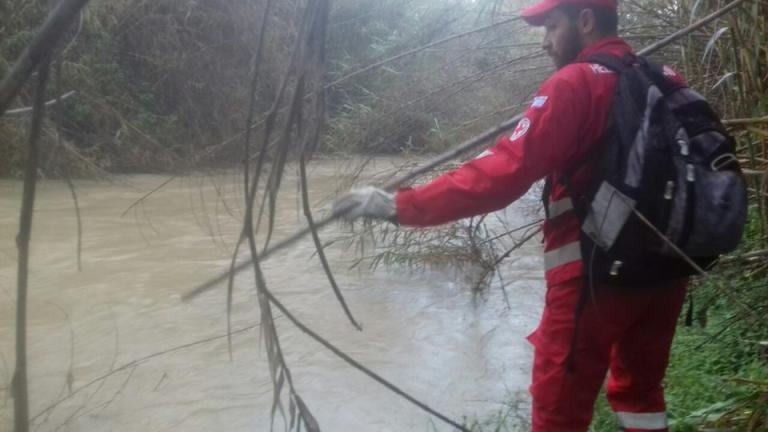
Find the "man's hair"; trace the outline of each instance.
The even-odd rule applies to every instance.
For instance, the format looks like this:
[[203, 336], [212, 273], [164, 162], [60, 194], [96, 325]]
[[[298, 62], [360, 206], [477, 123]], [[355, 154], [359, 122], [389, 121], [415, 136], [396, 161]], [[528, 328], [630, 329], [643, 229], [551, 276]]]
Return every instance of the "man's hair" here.
[[597, 30], [601, 36], [616, 36], [618, 33], [618, 15], [616, 10], [611, 8], [592, 6], [586, 6], [575, 4], [565, 4], [558, 7], [572, 22], [577, 19], [581, 11], [585, 9], [590, 9], [593, 13]]

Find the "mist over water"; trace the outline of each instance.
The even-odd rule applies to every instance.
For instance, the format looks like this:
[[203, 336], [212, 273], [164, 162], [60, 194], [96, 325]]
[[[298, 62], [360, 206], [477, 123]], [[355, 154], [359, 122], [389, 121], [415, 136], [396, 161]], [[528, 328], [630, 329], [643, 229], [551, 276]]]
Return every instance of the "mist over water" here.
[[[117, 176], [109, 181], [76, 181], [82, 216], [82, 272], [76, 270], [76, 220], [69, 191], [64, 181], [44, 181], [39, 185], [33, 230], [29, 301], [29, 368], [31, 415], [36, 415], [73, 392], [77, 393], [34, 420], [34, 431], [268, 431], [273, 390], [259, 332], [259, 311], [251, 274], [245, 271], [237, 277], [233, 315], [233, 359], [229, 359], [226, 336], [226, 298], [224, 285], [186, 303], [179, 297], [195, 285], [226, 269], [241, 225], [243, 210], [241, 177], [235, 171], [178, 178], [120, 217], [129, 206], [168, 178], [154, 175]], [[506, 261], [502, 273], [512, 308], [507, 308], [496, 278], [484, 296], [473, 296], [464, 277], [448, 268], [414, 273], [401, 269], [349, 268], [358, 254], [341, 241], [326, 249], [337, 280], [355, 317], [363, 326], [362, 333], [354, 329], [343, 314], [325, 278], [310, 239], [262, 263], [269, 287], [299, 319], [363, 364], [437, 410], [456, 418], [492, 415], [511, 400], [521, 400], [525, 417], [532, 351], [525, 338], [536, 327], [543, 300], [544, 285], [539, 241], [533, 240]], [[281, 318], [277, 317], [280, 340], [297, 389], [325, 431], [414, 431], [445, 430], [449, 428], [352, 368]], [[15, 242], [22, 186], [17, 180], [1, 180], [0, 185], [0, 381], [0, 430], [11, 430], [13, 409], [10, 388], [14, 359], [16, 260]], [[296, 198], [295, 178], [288, 178], [281, 194], [273, 243], [294, 232], [305, 223]], [[311, 195], [318, 211], [328, 207], [330, 197], [339, 185], [338, 164], [331, 162], [315, 163], [311, 175]], [[522, 225], [533, 218], [517, 204], [505, 212], [511, 226]], [[336, 224], [320, 233], [325, 242], [349, 230]], [[276, 414], [276, 430], [283, 430], [280, 414]], [[373, 171], [390, 168], [383, 163], [371, 167]]]

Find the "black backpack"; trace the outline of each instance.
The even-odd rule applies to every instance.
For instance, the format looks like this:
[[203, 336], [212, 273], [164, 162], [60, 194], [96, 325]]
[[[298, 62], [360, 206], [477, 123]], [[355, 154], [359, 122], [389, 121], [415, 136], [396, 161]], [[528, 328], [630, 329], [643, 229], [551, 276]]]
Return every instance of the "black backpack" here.
[[711, 266], [721, 254], [733, 251], [740, 241], [747, 216], [747, 197], [746, 186], [735, 152], [735, 144], [711, 107], [698, 93], [666, 77], [663, 68], [642, 58], [623, 59], [599, 54], [585, 61], [602, 65], [619, 75], [607, 130], [597, 150], [595, 176], [584, 193], [574, 195], [565, 174], [560, 180], [569, 190], [582, 223], [581, 247], [583, 259], [591, 282], [623, 286], [653, 283], [691, 275]]

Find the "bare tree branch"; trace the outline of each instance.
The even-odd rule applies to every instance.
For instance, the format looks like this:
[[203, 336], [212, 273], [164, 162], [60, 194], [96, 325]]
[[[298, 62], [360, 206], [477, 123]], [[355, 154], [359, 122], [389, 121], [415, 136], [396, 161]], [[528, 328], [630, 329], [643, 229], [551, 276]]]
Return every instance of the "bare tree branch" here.
[[39, 160], [39, 141], [45, 109], [44, 102], [49, 73], [50, 57], [45, 57], [40, 64], [40, 69], [38, 73], [38, 83], [35, 99], [29, 143], [27, 153], [19, 233], [17, 238], [18, 256], [17, 286], [16, 329], [16, 366], [13, 379], [14, 409], [14, 432], [29, 432], [29, 408], [27, 374], [27, 344], [26, 331], [29, 260], [29, 252]]

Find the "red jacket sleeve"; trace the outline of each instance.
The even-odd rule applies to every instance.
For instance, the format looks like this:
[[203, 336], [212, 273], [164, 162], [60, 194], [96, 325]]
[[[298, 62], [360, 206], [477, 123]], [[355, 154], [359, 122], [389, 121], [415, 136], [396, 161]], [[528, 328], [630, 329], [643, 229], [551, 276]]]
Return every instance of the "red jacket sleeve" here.
[[499, 139], [486, 156], [475, 159], [423, 186], [398, 190], [396, 197], [398, 219], [401, 224], [416, 226], [430, 226], [501, 209], [523, 195], [533, 183], [547, 175], [564, 167], [571, 161], [579, 160], [585, 151], [585, 132], [589, 127], [589, 120], [592, 102], [588, 85], [574, 85], [573, 76], [583, 78], [576, 66], [570, 66], [558, 72], [545, 83], [515, 130]]

